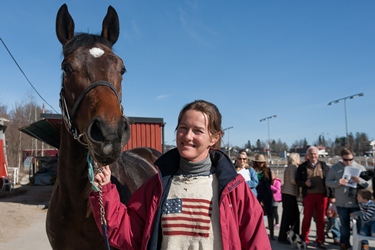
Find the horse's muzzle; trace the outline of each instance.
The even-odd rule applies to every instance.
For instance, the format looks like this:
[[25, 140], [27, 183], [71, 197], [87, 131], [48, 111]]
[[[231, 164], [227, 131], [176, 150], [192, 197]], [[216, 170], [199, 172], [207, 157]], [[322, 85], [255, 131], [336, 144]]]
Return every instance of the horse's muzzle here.
[[105, 121], [100, 117], [95, 117], [92, 121], [87, 128], [86, 133], [87, 142], [88, 148], [94, 160], [103, 165], [109, 164], [113, 162], [119, 158], [123, 150], [123, 146], [127, 143], [130, 138], [130, 127], [128, 121], [125, 117], [121, 117], [116, 123]]

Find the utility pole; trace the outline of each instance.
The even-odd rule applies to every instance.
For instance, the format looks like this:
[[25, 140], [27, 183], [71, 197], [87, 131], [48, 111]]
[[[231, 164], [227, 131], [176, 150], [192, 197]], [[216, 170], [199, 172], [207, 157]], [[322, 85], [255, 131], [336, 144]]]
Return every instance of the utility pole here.
[[268, 157], [271, 164], [272, 164], [272, 157], [270, 143], [270, 135], [269, 120], [273, 118], [274, 118], [278, 117], [275, 115], [271, 115], [273, 116], [266, 117], [261, 119], [260, 122], [266, 121], [267, 119], [268, 129]]

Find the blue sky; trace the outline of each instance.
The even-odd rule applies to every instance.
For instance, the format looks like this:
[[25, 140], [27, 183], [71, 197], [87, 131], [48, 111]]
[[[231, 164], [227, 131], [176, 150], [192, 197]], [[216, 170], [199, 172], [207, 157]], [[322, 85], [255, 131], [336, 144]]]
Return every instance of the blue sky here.
[[[179, 111], [187, 103], [197, 99], [204, 99], [217, 104], [223, 116], [223, 128], [234, 126], [222, 137], [225, 144], [242, 146], [249, 140], [253, 144], [259, 139], [266, 142], [268, 135], [267, 122], [258, 122], [263, 118], [273, 115], [278, 117], [269, 120], [270, 139], [285, 141], [289, 146], [297, 140], [306, 138], [309, 143], [315, 142], [320, 134], [324, 133], [326, 139], [345, 135], [345, 122], [344, 101], [328, 106], [328, 102], [362, 92], [365, 96], [347, 100], [348, 133], [365, 132], [371, 139], [375, 139], [374, 123], [375, 63], [375, 1], [174, 1], [106, 1], [70, 0], [62, 1], [40, 0], [36, 1], [2, 0], [0, 11], [0, 35], [27, 76], [43, 97], [55, 110], [59, 111], [58, 98], [61, 81], [61, 45], [55, 35], [55, 21], [57, 10], [65, 2], [75, 22], [76, 32], [100, 33], [102, 21], [110, 4], [117, 10], [120, 20], [120, 37], [113, 50], [124, 60], [127, 70], [123, 82], [123, 102], [125, 114], [129, 116], [164, 118], [165, 123], [165, 142], [173, 145], [175, 136], [174, 131]], [[4, 46], [0, 43], [0, 103], [12, 109], [32, 92], [38, 104], [44, 103], [32, 89], [9, 55]]]

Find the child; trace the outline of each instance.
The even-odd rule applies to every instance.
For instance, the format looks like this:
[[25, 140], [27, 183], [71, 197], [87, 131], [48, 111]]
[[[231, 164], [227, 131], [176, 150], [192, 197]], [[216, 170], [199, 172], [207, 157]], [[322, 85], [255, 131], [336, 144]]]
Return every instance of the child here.
[[273, 195], [273, 205], [272, 203], [273, 209], [273, 213], [275, 220], [275, 229], [277, 229], [280, 227], [279, 222], [278, 207], [280, 204], [282, 200], [281, 189], [281, 181], [272, 170], [272, 183], [271, 188]]
[[330, 197], [330, 202], [326, 212], [326, 236], [328, 239], [328, 232], [330, 231], [334, 240], [334, 245], [339, 245], [340, 243], [340, 236], [339, 217], [337, 212], [337, 208], [334, 202], [335, 202], [335, 198]]
[[[365, 189], [361, 189], [357, 191], [357, 199], [360, 207], [360, 211], [352, 213], [351, 212], [351, 217], [358, 218], [360, 218], [363, 224], [360, 233], [362, 235], [375, 237], [375, 203], [371, 200], [372, 194], [369, 190]], [[362, 243], [362, 249], [368, 250], [369, 248], [369, 244], [367, 240], [363, 240]]]

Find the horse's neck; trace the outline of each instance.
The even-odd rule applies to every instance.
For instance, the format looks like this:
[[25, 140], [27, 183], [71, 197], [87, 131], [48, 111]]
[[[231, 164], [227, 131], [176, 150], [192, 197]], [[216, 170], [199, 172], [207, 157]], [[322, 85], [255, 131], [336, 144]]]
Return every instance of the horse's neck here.
[[59, 183], [62, 192], [68, 191], [70, 195], [80, 195], [84, 192], [87, 193], [91, 190], [88, 189], [89, 185], [90, 187], [87, 176], [88, 168], [86, 157], [87, 157], [87, 149], [71, 136], [65, 129], [62, 133], [61, 141], [59, 151], [58, 174], [57, 176]]

